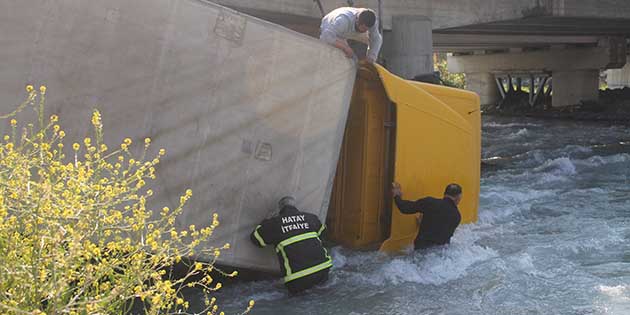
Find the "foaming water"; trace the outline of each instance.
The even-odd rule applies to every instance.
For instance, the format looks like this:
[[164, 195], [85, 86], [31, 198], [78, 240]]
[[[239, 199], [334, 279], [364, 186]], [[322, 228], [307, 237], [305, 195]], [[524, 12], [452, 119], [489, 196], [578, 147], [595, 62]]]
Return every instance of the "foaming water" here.
[[331, 249], [334, 265], [328, 282], [303, 296], [289, 297], [279, 281], [263, 281], [242, 283], [224, 288], [218, 297], [226, 311], [234, 313], [244, 309], [249, 298], [257, 301], [253, 314], [557, 314], [630, 314], [630, 133], [626, 127], [527, 119], [483, 118], [483, 156], [486, 167], [482, 173], [478, 223], [459, 227], [449, 245], [422, 251], [408, 251], [405, 255], [389, 256], [376, 252], [366, 252], [337, 247]]
[[370, 284], [376, 286], [385, 286], [402, 284], [407, 283], [441, 285], [461, 278], [465, 276], [469, 267], [477, 263], [496, 257], [497, 253], [490, 248], [477, 245], [473, 243], [458, 243], [454, 242], [451, 246], [446, 246], [425, 251], [421, 253], [416, 252], [412, 252], [405, 256], [392, 258], [385, 260], [379, 268], [370, 274], [366, 279], [363, 275], [359, 276]]
[[483, 127], [487, 129], [490, 128], [511, 128], [520, 127], [518, 128], [525, 127], [538, 127], [542, 126], [541, 124], [533, 123], [521, 123], [517, 122], [507, 123], [501, 123], [489, 121], [484, 121], [483, 123]]
[[630, 302], [630, 286], [624, 285], [611, 286], [607, 286], [601, 285], [602, 286], [598, 286], [599, 291], [603, 294], [607, 296], [625, 301]]
[[576, 174], [576, 168], [570, 158], [564, 157], [554, 159], [546, 162], [542, 165], [534, 169], [534, 171], [539, 172], [555, 175], [572, 175]]

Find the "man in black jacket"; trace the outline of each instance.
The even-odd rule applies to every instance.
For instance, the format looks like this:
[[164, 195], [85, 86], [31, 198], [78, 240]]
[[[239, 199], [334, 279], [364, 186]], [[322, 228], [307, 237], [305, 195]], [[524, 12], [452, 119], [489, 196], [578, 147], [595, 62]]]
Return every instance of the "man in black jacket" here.
[[270, 218], [264, 220], [255, 228], [250, 237], [253, 243], [260, 248], [269, 244], [274, 245], [281, 270], [284, 275], [284, 283], [290, 293], [295, 294], [303, 291], [327, 280], [329, 271], [332, 266], [332, 261], [319, 238], [325, 227], [314, 214], [299, 211], [295, 206], [295, 198], [287, 196], [279, 200], [280, 212]]
[[415, 240], [414, 245], [415, 249], [422, 249], [437, 245], [448, 244], [454, 232], [461, 220], [461, 216], [457, 206], [461, 200], [462, 196], [462, 189], [460, 185], [456, 184], [449, 184], [445, 189], [443, 200], [431, 197], [427, 197], [413, 201], [402, 200], [402, 188], [396, 181], [392, 185], [392, 192], [395, 198], [395, 202], [400, 211], [405, 214], [422, 213], [422, 218], [420, 224], [419, 232]]

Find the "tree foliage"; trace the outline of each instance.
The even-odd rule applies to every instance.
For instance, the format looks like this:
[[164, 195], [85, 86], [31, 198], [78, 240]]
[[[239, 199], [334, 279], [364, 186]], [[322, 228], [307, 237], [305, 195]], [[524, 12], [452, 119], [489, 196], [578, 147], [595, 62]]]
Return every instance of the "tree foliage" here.
[[[0, 147], [0, 313], [21, 314], [120, 314], [139, 306], [148, 314], [186, 312], [190, 305], [182, 293], [183, 288], [194, 287], [204, 293], [205, 311], [214, 314], [219, 312], [213, 292], [221, 288], [221, 284], [213, 279], [214, 262], [230, 244], [215, 248], [201, 248], [219, 225], [217, 215], [207, 218], [208, 225], [204, 227], [191, 226], [178, 230], [173, 224], [192, 194], [190, 189], [183, 193], [176, 208], [149, 209], [146, 202], [154, 195], [147, 183], [157, 178], [155, 169], [166, 152], [162, 148], [155, 157], [146, 156], [152, 140], [144, 138], [142, 154], [136, 158], [131, 152], [132, 140], [127, 138], [114, 150], [103, 143], [103, 126], [99, 111], [94, 110], [91, 122], [94, 132], [93, 138], [86, 138], [80, 143], [73, 143], [69, 149], [64, 146], [65, 134], [56, 115], [44, 119], [46, 87], [42, 86], [38, 91], [29, 85], [27, 100], [12, 113], [1, 117], [10, 120], [11, 134], [5, 135]], [[38, 124], [27, 124], [20, 129], [16, 120], [11, 118], [18, 112], [31, 106], [38, 112]], [[185, 264], [184, 276], [173, 278], [168, 271], [176, 264]], [[212, 260], [208, 262], [186, 262], [202, 252]], [[254, 304], [250, 301], [247, 313]]]
[[461, 73], [449, 73], [447, 65], [447, 59], [443, 58], [436, 61], [436, 66], [437, 70], [440, 74], [440, 77], [444, 85], [457, 88], [464, 89], [466, 85], [465, 84], [465, 74]]

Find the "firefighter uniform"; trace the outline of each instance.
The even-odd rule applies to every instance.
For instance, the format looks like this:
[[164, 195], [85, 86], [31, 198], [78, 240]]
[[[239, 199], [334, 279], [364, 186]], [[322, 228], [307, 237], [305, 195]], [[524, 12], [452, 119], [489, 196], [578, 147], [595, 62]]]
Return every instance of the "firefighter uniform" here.
[[332, 266], [332, 261], [319, 237], [326, 227], [314, 214], [302, 212], [293, 206], [283, 206], [278, 215], [263, 221], [257, 226], [251, 234], [251, 240], [256, 246], [261, 247], [268, 245], [274, 245], [281, 270], [284, 275], [284, 282], [290, 293], [295, 294], [327, 280], [329, 270]]

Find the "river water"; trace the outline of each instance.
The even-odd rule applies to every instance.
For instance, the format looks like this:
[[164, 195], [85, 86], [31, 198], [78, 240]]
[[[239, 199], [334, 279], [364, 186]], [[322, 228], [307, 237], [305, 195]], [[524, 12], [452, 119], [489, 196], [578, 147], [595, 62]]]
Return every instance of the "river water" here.
[[218, 299], [226, 313], [236, 313], [244, 308], [250, 299], [257, 301], [252, 314], [576, 314], [630, 314], [630, 131], [628, 127], [603, 124], [512, 118], [483, 117], [483, 166], [478, 222], [458, 227], [450, 245], [397, 257], [388, 257], [375, 252], [360, 252], [338, 247], [331, 249], [335, 265], [328, 283], [304, 296], [288, 297], [286, 291], [274, 281], [241, 283], [222, 289]]

